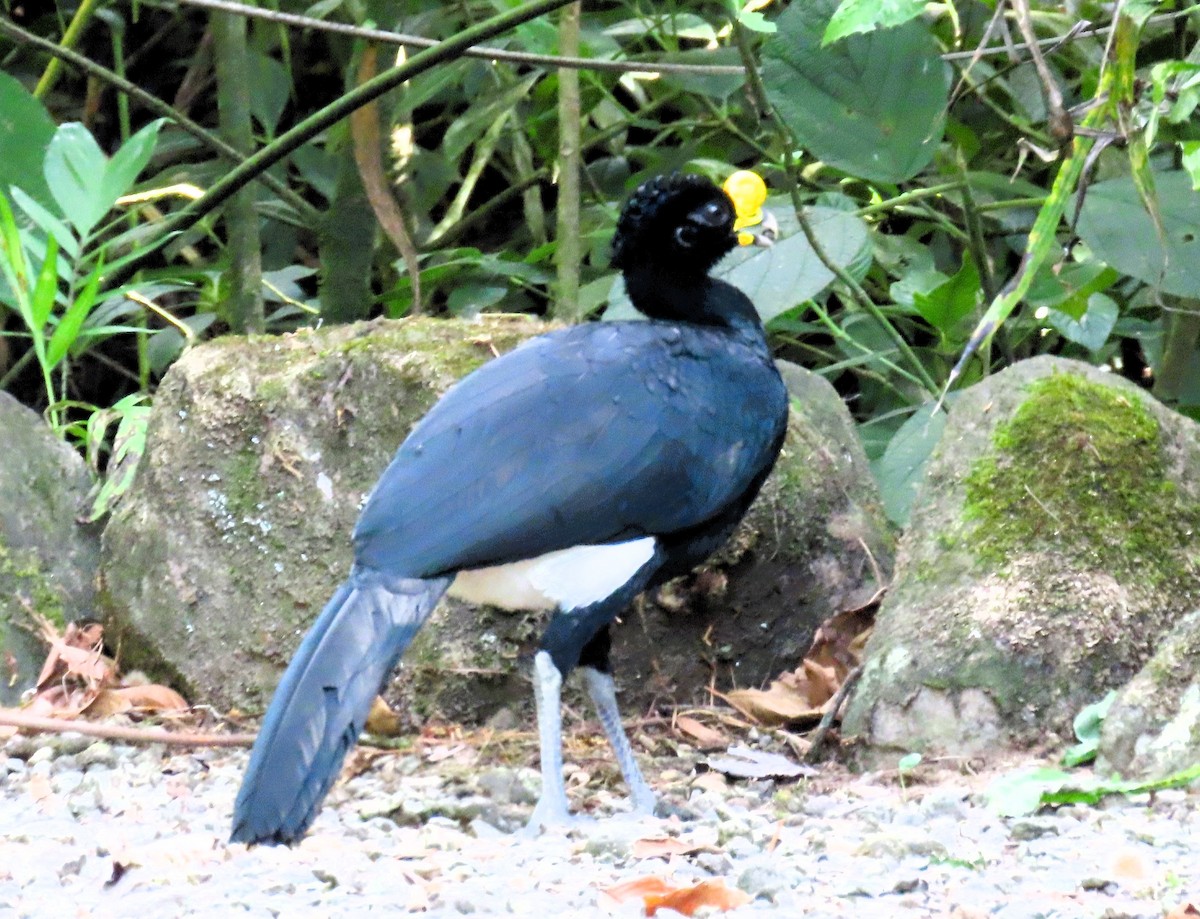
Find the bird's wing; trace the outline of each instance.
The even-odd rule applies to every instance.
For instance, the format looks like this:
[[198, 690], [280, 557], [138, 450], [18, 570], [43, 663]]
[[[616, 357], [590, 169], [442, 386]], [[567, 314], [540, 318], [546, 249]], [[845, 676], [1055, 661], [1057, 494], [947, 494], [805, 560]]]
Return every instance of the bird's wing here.
[[505, 563], [565, 548], [683, 530], [705, 522], [741, 496], [772, 461], [786, 415], [786, 392], [769, 360], [720, 330], [634, 322], [581, 325], [537, 338], [485, 366], [457, 384], [411, 432], [370, 496], [354, 533], [357, 563], [407, 576], [428, 577], [467, 568]]

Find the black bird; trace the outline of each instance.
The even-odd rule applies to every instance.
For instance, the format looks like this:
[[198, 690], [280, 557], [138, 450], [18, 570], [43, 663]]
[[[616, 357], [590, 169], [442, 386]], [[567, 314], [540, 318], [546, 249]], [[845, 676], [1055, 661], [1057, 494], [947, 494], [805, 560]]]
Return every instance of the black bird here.
[[529, 825], [537, 827], [570, 819], [562, 774], [560, 687], [569, 672], [580, 667], [637, 809], [652, 812], [655, 798], [640, 773], [619, 718], [610, 666], [609, 625], [638, 594], [691, 570], [725, 542], [750, 505], [778, 456], [786, 428], [787, 396], [752, 302], [736, 288], [708, 275], [715, 262], [750, 236], [736, 231], [734, 197], [700, 176], [676, 175], [648, 180], [632, 196], [618, 219], [612, 263], [622, 271], [631, 302], [649, 321], [588, 323], [542, 335], [485, 365], [455, 385], [413, 429], [371, 493], [354, 533], [355, 560], [348, 579], [335, 593], [297, 650], [272, 699], [236, 801], [231, 840], [245, 843], [293, 844], [303, 836], [361, 731], [373, 699], [439, 598], [450, 588], [467, 599], [512, 608], [554, 610], [533, 663], [541, 752], [542, 793]]

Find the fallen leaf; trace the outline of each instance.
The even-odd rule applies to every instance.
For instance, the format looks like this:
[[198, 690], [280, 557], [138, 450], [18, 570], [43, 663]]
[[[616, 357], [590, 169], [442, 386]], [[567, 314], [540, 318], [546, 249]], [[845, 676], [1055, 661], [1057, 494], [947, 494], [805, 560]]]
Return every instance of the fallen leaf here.
[[386, 737], [399, 736], [402, 732], [401, 717], [388, 706], [387, 702], [380, 696], [376, 696], [366, 720], [365, 726], [366, 732]]
[[683, 733], [689, 736], [695, 743], [698, 748], [703, 750], [724, 748], [728, 742], [727, 737], [721, 732], [707, 726], [696, 719], [685, 715], [680, 715], [675, 720], [675, 726]]
[[821, 709], [812, 705], [804, 693], [776, 679], [767, 690], [747, 689], [730, 691], [725, 697], [730, 704], [743, 714], [762, 725], [780, 725], [807, 719], [816, 720], [821, 716]]
[[186, 700], [176, 692], [168, 687], [157, 684], [149, 684], [103, 689], [83, 711], [86, 716], [98, 718], [113, 714], [132, 711], [144, 712], [185, 711], [189, 706]]
[[647, 894], [644, 899], [647, 916], [654, 916], [659, 908], [670, 908], [686, 916], [692, 916], [700, 909], [705, 907], [723, 911], [736, 908], [751, 902], [752, 897], [740, 889], [727, 887], [722, 879], [703, 881], [690, 887], [676, 889], [664, 894]]
[[703, 761], [709, 768], [730, 776], [741, 778], [793, 778], [805, 775], [814, 775], [818, 773], [815, 768], [798, 763], [782, 755], [755, 750], [742, 746], [729, 748], [725, 757], [708, 757]]
[[608, 887], [599, 889], [601, 893], [611, 898], [619, 904], [626, 902], [632, 899], [665, 894], [676, 889], [663, 878], [655, 876], [648, 876]]
[[766, 689], [745, 689], [732, 691], [723, 697], [741, 713], [763, 725], [772, 726], [815, 721], [825, 715], [847, 675], [860, 664], [865, 643], [873, 628], [874, 617], [878, 602], [877, 598], [864, 607], [842, 611], [828, 618], [816, 631], [811, 647], [797, 669], [783, 674]]

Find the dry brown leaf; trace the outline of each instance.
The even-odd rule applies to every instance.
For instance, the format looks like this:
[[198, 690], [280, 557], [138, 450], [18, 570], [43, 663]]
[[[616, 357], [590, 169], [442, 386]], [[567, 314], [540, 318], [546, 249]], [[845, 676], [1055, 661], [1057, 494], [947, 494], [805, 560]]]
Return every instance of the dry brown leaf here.
[[623, 903], [632, 899], [658, 895], [664, 895], [676, 888], [659, 876], [648, 876], [601, 889], [600, 892], [619, 903]]
[[399, 736], [402, 732], [401, 717], [390, 708], [385, 700], [380, 696], [376, 696], [373, 702], [365, 724], [366, 732], [381, 736], [390, 737]]
[[761, 724], [770, 725], [779, 725], [806, 719], [820, 718], [821, 710], [811, 705], [803, 693], [777, 679], [767, 690], [747, 689], [730, 691], [725, 697], [730, 704], [743, 714]]
[[686, 734], [699, 749], [704, 750], [724, 748], [728, 743], [728, 738], [721, 732], [705, 725], [696, 719], [685, 715], [680, 715], [675, 720], [675, 725], [682, 733]]
[[647, 894], [644, 899], [647, 916], [654, 916], [658, 909], [666, 907], [688, 916], [692, 916], [700, 909], [706, 907], [722, 911], [733, 909], [751, 902], [752, 897], [740, 889], [727, 887], [722, 879], [714, 879], [701, 882], [690, 887], [676, 889], [664, 894]]
[[83, 711], [87, 716], [97, 718], [130, 711], [147, 712], [180, 711], [186, 710], [189, 706], [186, 700], [176, 692], [168, 687], [157, 684], [147, 684], [104, 689], [99, 692], [91, 703]]
[[702, 844], [685, 842], [677, 837], [663, 837], [649, 837], [636, 840], [631, 847], [631, 854], [636, 858], [667, 858], [695, 853], [709, 848]]
[[872, 629], [877, 601], [864, 607], [840, 612], [827, 619], [816, 632], [810, 649], [797, 670], [783, 674], [765, 690], [749, 689], [731, 691], [724, 697], [734, 708], [763, 725], [772, 726], [817, 720], [824, 715], [848, 673], [861, 663], [863, 647]]

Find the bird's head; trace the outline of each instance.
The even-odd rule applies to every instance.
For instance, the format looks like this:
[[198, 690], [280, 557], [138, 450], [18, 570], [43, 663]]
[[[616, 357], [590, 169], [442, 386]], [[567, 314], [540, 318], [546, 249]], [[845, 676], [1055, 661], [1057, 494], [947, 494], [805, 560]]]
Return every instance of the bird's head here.
[[[623, 208], [614, 234], [612, 265], [628, 274], [640, 266], [676, 274], [703, 276], [727, 253], [739, 245], [770, 245], [774, 240], [775, 226], [769, 214], [761, 211], [766, 195], [765, 185], [755, 173], [735, 172], [722, 189], [703, 176], [678, 174], [653, 178], [640, 185]], [[762, 224], [759, 233], [749, 233], [748, 228]]]

